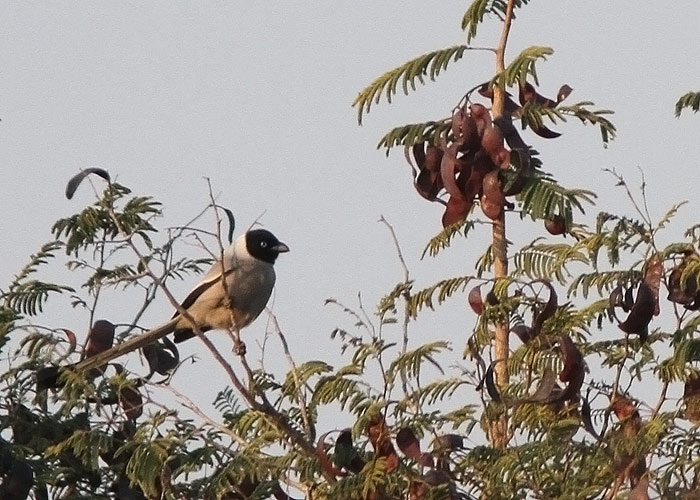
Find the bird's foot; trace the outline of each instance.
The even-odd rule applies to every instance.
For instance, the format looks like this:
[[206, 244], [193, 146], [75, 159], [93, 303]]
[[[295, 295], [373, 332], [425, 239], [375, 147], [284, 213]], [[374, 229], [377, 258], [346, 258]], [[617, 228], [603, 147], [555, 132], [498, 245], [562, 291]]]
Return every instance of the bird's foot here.
[[234, 344], [234, 353], [239, 356], [245, 356], [247, 352], [247, 349], [245, 343], [241, 341], [239, 341]]

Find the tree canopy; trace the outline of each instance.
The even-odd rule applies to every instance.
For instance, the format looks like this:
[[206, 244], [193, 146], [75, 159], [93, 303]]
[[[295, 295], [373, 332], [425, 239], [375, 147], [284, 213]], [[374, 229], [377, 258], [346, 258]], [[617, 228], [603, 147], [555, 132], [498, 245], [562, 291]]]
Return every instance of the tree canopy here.
[[[424, 257], [446, 254], [463, 262], [451, 243], [462, 237], [483, 249], [476, 262], [464, 262], [464, 273], [425, 283], [415, 280], [390, 221], [383, 220], [404, 275], [373, 308], [329, 300], [346, 318], [327, 341], [342, 354], [341, 364], [325, 359], [296, 362], [282, 327], [270, 312], [274, 341], [283, 346], [284, 377], [264, 365], [233, 329], [229, 333], [235, 354], [224, 353], [199, 331], [197, 336], [228, 377], [213, 404], [216, 416], [170, 385], [171, 374], [192, 369], [167, 336], [141, 348], [142, 366], [100, 362], [103, 353], [144, 333], [141, 320], [160, 294], [179, 306], [169, 288], [174, 280], [190, 279], [223, 254], [233, 237], [233, 211], [218, 204], [212, 190], [203, 210], [178, 228], [161, 227], [162, 203], [119, 183], [104, 169], [88, 167], [66, 182], [68, 199], [93, 182], [95, 201], [54, 223], [50, 238], [0, 292], [0, 346], [5, 360], [0, 418], [0, 499], [159, 499], [350, 498], [380, 500], [557, 498], [700, 499], [698, 428], [700, 421], [700, 223], [679, 230], [673, 224], [686, 203], [675, 199], [661, 219], [651, 217], [645, 183], [637, 190], [616, 170], [606, 171], [629, 208], [597, 209], [595, 192], [588, 187], [563, 186], [546, 167], [546, 142], [560, 137], [562, 123], [572, 118], [598, 129], [602, 143], [581, 144], [581, 148], [604, 147], [617, 136], [612, 112], [575, 93], [576, 82], [556, 82], [557, 95], [543, 93], [537, 70], [555, 51], [547, 46], [518, 47], [506, 58], [510, 29], [527, 0], [473, 0], [462, 17], [463, 43], [428, 52], [382, 74], [359, 93], [353, 104], [360, 124], [376, 106], [413, 92], [463, 61], [474, 50], [493, 55], [492, 76], [486, 81], [465, 81], [465, 91], [424, 122], [395, 126], [378, 141], [387, 154], [403, 147], [417, 195], [441, 208], [442, 231], [426, 239]], [[461, 338], [424, 342], [412, 336], [413, 325], [458, 296], [470, 319]], [[89, 317], [91, 329], [86, 336], [55, 323], [45, 324], [44, 310], [60, 297]], [[98, 315], [101, 302], [122, 294], [139, 295], [143, 300], [126, 324]], [[522, 246], [509, 241], [506, 230], [526, 220], [539, 222], [541, 230]], [[494, 47], [474, 46], [485, 23], [500, 27], [500, 42]], [[674, 113], [698, 112], [699, 93], [689, 92], [678, 99]], [[209, 257], [195, 259], [182, 249], [185, 238], [196, 241]], [[66, 261], [65, 280], [49, 272]], [[350, 428], [336, 428], [339, 414], [353, 422]], [[483, 226], [490, 230], [489, 241], [473, 236]]]

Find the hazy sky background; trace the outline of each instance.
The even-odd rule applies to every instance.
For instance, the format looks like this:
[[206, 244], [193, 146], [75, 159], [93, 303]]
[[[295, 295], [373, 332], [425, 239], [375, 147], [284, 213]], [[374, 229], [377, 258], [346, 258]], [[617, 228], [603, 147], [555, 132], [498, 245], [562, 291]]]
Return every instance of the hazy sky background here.
[[[94, 201], [86, 185], [69, 202], [63, 195], [65, 182], [81, 168], [99, 164], [137, 194], [152, 195], [165, 205], [162, 227], [183, 224], [209, 202], [204, 176], [210, 177], [221, 202], [233, 210], [242, 229], [265, 211], [262, 222], [293, 250], [280, 258], [274, 308], [298, 361], [327, 357], [339, 347], [327, 337], [334, 326], [352, 327], [352, 322], [338, 310], [322, 306], [325, 298], [333, 296], [352, 306], [361, 290], [367, 310], [403, 276], [388, 230], [376, 221], [383, 214], [393, 225], [419, 289], [443, 277], [473, 273], [473, 263], [489, 241], [486, 229], [434, 259], [419, 260], [427, 240], [440, 230], [441, 206], [423, 201], [412, 188], [408, 164], [398, 150], [387, 159], [374, 146], [391, 126], [445, 117], [466, 90], [494, 75], [491, 55], [470, 52], [443, 75], [411, 95], [377, 105], [359, 128], [351, 104], [358, 92], [379, 75], [417, 55], [466, 41], [459, 25], [469, 1], [357, 1], [220, 2], [2, 2], [0, 21], [0, 166], [3, 182], [0, 223], [3, 239], [0, 281], [4, 286], [49, 236], [52, 222]], [[535, 2], [517, 14], [507, 54], [512, 57], [529, 45], [552, 46], [556, 54], [538, 66], [542, 93], [553, 96], [563, 82], [575, 88], [568, 101], [592, 100], [600, 107], [613, 109], [619, 137], [604, 150], [598, 130], [573, 121], [555, 128], [564, 135], [551, 142], [526, 133], [525, 139], [541, 152], [544, 165], [563, 185], [597, 190], [599, 210], [630, 212], [630, 206], [602, 168], [615, 168], [637, 187], [642, 169], [648, 183], [652, 214], [659, 218], [674, 201], [691, 200], [678, 218], [677, 232], [698, 221], [696, 193], [700, 163], [700, 114], [673, 118], [673, 104], [682, 93], [700, 89], [697, 22], [700, 6], [696, 0], [667, 2], [550, 0]], [[413, 343], [444, 337], [452, 342], [457, 360], [476, 318], [457, 297], [442, 311], [430, 314], [412, 328]], [[208, 401], [224, 384], [218, 367], [207, 373], [208, 362], [182, 369], [175, 383]], [[88, 315], [57, 300], [45, 322], [84, 333]], [[526, 242], [541, 233], [541, 226], [510, 216], [509, 237]], [[136, 309], [140, 296], [120, 299], [117, 309], [104, 304], [98, 317], [124, 319]], [[253, 358], [266, 326], [260, 319], [244, 333]], [[163, 297], [144, 320], [155, 324], [171, 316], [171, 306]], [[474, 45], [494, 45], [499, 24], [494, 21], [484, 26]], [[200, 352], [204, 362], [211, 358], [194, 341], [183, 346], [182, 355]], [[62, 268], [40, 276], [77, 283]], [[193, 281], [171, 285], [177, 296], [185, 296]], [[595, 208], [579, 220], [591, 223]], [[210, 218], [199, 225], [212, 229]]]

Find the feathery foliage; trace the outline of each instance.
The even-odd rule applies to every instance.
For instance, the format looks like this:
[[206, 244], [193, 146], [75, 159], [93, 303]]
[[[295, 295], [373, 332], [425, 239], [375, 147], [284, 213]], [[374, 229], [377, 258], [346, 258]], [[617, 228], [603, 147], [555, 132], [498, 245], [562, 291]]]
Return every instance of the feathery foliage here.
[[688, 92], [679, 98], [675, 105], [675, 116], [679, 118], [684, 109], [690, 109], [694, 112], [698, 112], [700, 109], [700, 92]]

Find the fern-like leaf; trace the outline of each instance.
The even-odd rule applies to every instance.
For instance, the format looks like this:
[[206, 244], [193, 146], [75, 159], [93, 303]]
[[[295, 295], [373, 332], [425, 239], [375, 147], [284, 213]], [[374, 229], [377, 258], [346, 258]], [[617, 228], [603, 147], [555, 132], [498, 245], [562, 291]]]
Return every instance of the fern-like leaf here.
[[585, 214], [583, 203], [594, 204], [595, 193], [581, 189], [567, 189], [548, 177], [537, 177], [528, 183], [516, 199], [521, 204], [522, 216], [530, 215], [533, 220], [542, 219], [546, 220], [558, 215], [564, 217], [567, 224], [570, 224], [574, 209]]
[[679, 98], [675, 105], [675, 116], [679, 117], [684, 109], [692, 109], [692, 111], [697, 112], [700, 110], [700, 92], [688, 92]]
[[511, 87], [519, 83], [527, 80], [528, 75], [532, 77], [536, 85], [539, 85], [535, 64], [540, 59], [546, 60], [548, 56], [554, 53], [553, 49], [549, 47], [533, 46], [523, 50], [519, 55], [514, 58], [504, 71], [494, 78], [495, 82], [502, 87]]
[[590, 124], [599, 126], [603, 143], [607, 145], [609, 141], [616, 137], [616, 128], [614, 124], [604, 116], [615, 113], [613, 111], [605, 109], [593, 110], [587, 109], [595, 104], [589, 101], [585, 101], [568, 106], [560, 106], [555, 109], [563, 116], [572, 116], [577, 118], [584, 124]]
[[533, 279], [550, 279], [554, 276], [562, 285], [570, 274], [567, 269], [567, 265], [576, 262], [587, 264], [588, 258], [579, 247], [566, 244], [539, 244], [533, 243], [516, 253], [513, 257], [515, 267], [514, 274], [523, 275]]
[[451, 126], [451, 121], [449, 118], [436, 121], [409, 124], [394, 128], [381, 138], [376, 149], [386, 148], [387, 157], [393, 147], [400, 146], [411, 146], [417, 143], [423, 143], [427, 142], [435, 144], [440, 136], [449, 130]]
[[460, 60], [468, 49], [467, 45], [460, 45], [434, 51], [420, 56], [384, 74], [378, 78], [360, 93], [353, 103], [353, 107], [357, 107], [358, 115], [358, 123], [362, 123], [363, 115], [368, 114], [373, 103], [379, 103], [383, 93], [386, 97], [387, 101], [391, 103], [392, 97], [398, 93], [398, 87], [400, 82], [404, 94], [408, 95], [410, 89], [416, 91], [416, 81], [425, 84], [425, 77], [434, 80], [441, 72], [445, 70], [450, 62]]
[[466, 238], [470, 230], [474, 228], [477, 222], [470, 220], [464, 219], [445, 228], [437, 235], [430, 240], [423, 252], [421, 259], [428, 253], [432, 257], [436, 256], [440, 251], [449, 247], [453, 238], [459, 235], [462, 235]]
[[457, 292], [464, 291], [469, 282], [475, 278], [469, 276], [462, 276], [443, 280], [425, 289], [419, 291], [412, 295], [407, 306], [407, 313], [414, 319], [423, 308], [434, 309], [434, 293], [438, 293], [437, 299], [440, 304]]
[[[500, 20], [504, 20], [506, 12], [508, 6], [508, 2], [504, 0], [475, 0], [464, 14], [461, 25], [462, 29], [467, 32], [467, 41], [469, 42], [476, 37], [478, 25], [482, 23], [484, 19], [487, 15], [492, 15], [496, 17]], [[528, 3], [528, 0], [516, 0], [513, 2], [516, 9]]]

